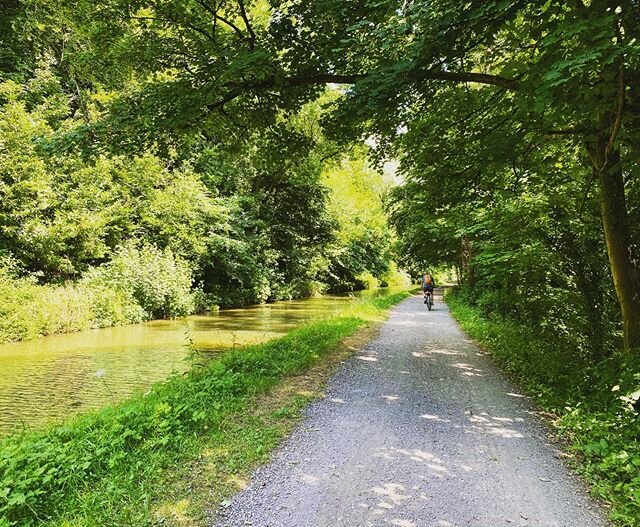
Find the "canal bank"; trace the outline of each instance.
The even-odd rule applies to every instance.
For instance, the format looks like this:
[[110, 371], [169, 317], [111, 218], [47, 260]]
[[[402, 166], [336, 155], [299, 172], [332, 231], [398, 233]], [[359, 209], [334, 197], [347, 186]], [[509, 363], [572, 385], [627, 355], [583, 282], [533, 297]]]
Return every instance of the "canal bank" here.
[[282, 381], [322, 363], [340, 348], [342, 341], [360, 329], [380, 320], [388, 308], [408, 295], [401, 293], [354, 303], [332, 317], [294, 330], [284, 337], [259, 345], [226, 353], [218, 360], [154, 386], [147, 394], [131, 399], [120, 405], [78, 417], [63, 426], [3, 439], [0, 443], [1, 456], [0, 477], [0, 518], [6, 519], [5, 525], [146, 525], [171, 515], [162, 513], [169, 506], [172, 515], [198, 515], [190, 509], [194, 466], [207, 471], [207, 481], [220, 481], [221, 488], [228, 484], [223, 473], [216, 471], [216, 461], [201, 467], [198, 463], [214, 455], [230, 474], [236, 474], [265, 459], [307, 402], [310, 394], [295, 391], [281, 401], [276, 410], [262, 417], [254, 412], [256, 400], [281, 385]]

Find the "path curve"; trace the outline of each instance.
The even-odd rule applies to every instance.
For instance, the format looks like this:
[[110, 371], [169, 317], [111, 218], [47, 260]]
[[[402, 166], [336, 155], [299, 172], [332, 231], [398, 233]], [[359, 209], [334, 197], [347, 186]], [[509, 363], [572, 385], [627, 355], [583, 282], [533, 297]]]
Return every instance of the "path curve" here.
[[217, 527], [345, 527], [368, 526], [425, 527], [499, 527], [503, 526], [592, 527], [608, 526], [603, 510], [587, 496], [582, 485], [563, 466], [557, 449], [546, 438], [545, 432], [532, 413], [530, 404], [490, 361], [457, 327], [443, 302], [437, 302], [433, 312], [428, 312], [417, 295], [397, 305], [377, 337], [346, 362], [330, 381], [326, 397], [310, 405], [306, 418], [275, 454], [271, 463], [257, 470], [249, 487], [235, 496], [217, 516]]

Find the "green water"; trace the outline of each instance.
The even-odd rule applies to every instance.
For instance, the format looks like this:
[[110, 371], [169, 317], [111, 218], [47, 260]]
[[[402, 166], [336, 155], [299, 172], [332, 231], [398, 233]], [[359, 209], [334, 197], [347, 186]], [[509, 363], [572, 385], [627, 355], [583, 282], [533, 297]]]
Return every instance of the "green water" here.
[[[63, 335], [52, 336], [30, 341], [0, 345], [0, 433], [5, 434], [18, 427], [36, 428], [48, 423], [58, 421], [71, 414], [119, 401], [136, 391], [147, 389], [152, 384], [174, 373], [187, 370], [188, 340], [192, 341], [196, 349], [210, 352], [263, 341], [284, 334], [305, 322], [325, 316], [345, 305], [351, 300], [346, 296], [323, 296], [315, 298], [228, 310], [207, 316], [194, 316], [179, 320], [163, 321]], [[388, 290], [380, 290], [375, 294], [385, 294]]]

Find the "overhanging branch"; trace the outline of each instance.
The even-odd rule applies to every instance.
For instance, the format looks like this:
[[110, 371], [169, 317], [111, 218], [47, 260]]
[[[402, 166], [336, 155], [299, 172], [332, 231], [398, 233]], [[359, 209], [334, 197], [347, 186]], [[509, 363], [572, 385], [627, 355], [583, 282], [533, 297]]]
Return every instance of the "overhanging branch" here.
[[497, 86], [510, 91], [517, 91], [520, 86], [517, 80], [489, 74], [470, 72], [457, 72], [445, 71], [423, 70], [414, 70], [408, 77], [418, 81], [439, 80], [453, 82], [465, 82]]
[[[344, 84], [351, 85], [369, 79], [373, 79], [382, 72], [371, 72], [360, 74], [348, 74], [318, 73], [288, 77], [275, 76], [265, 79], [236, 84], [228, 85], [228, 93], [222, 96], [220, 100], [210, 105], [211, 109], [220, 107], [248, 91], [275, 88], [300, 87], [327, 84]], [[519, 89], [519, 81], [503, 77], [481, 73], [467, 72], [457, 72], [426, 70], [411, 70], [407, 76], [410, 81], [421, 82], [433, 80], [459, 83], [464, 82], [476, 83], [495, 86], [512, 91]]]

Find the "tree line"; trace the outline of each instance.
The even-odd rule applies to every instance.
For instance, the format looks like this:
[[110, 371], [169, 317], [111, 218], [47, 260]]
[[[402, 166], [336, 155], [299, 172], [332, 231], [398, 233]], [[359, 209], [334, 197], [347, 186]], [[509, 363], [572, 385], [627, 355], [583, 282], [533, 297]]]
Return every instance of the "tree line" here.
[[[286, 246], [301, 248], [285, 227], [287, 218], [275, 212], [278, 203], [304, 201], [304, 219], [319, 201], [317, 184], [282, 190], [282, 175], [288, 171], [287, 184], [301, 181], [314, 164], [364, 138], [374, 139], [374, 159], [398, 158], [405, 180], [391, 209], [408, 262], [416, 266], [439, 263], [458, 266], [467, 285], [481, 284], [492, 309], [505, 310], [497, 296], [519, 299], [512, 311], [543, 316], [558, 299], [569, 299], [571, 315], [595, 341], [612, 342], [621, 323], [624, 347], [631, 350], [640, 344], [640, 289], [636, 259], [638, 236], [638, 118], [640, 6], [637, 1], [590, 0], [531, 2], [501, 0], [457, 2], [321, 0], [312, 2], [180, 0], [106, 1], [97, 6], [86, 1], [15, 0], [6, 5], [3, 60], [5, 76], [28, 78], [45, 60], [71, 107], [76, 125], [58, 126], [53, 139], [40, 147], [93, 159], [101, 155], [129, 156], [150, 147], [171, 170], [217, 166], [218, 192], [232, 192], [240, 187], [263, 192], [270, 235]], [[332, 140], [310, 147], [309, 138], [295, 129], [296, 115], [311, 102], [322, 105], [322, 125]], [[307, 255], [277, 261], [285, 281], [296, 274], [292, 268]], [[259, 173], [248, 181], [238, 181], [237, 170], [242, 163]], [[322, 99], [328, 84], [342, 86], [336, 97]]]
[[0, 284], [2, 290], [0, 340], [12, 340], [61, 331], [187, 314], [194, 311], [308, 296], [318, 292], [341, 292], [406, 280], [395, 268], [394, 237], [382, 207], [392, 182], [367, 159], [367, 147], [356, 141], [341, 145], [326, 132], [323, 117], [340, 92], [329, 90], [285, 108], [256, 97], [241, 111], [223, 109], [214, 116], [201, 116], [201, 102], [181, 76], [201, 67], [184, 63], [178, 71], [158, 53], [174, 54], [179, 40], [192, 41], [152, 6], [77, 4], [15, 1], [3, 4], [0, 68]]

